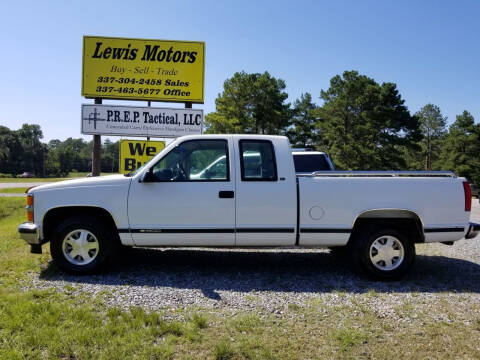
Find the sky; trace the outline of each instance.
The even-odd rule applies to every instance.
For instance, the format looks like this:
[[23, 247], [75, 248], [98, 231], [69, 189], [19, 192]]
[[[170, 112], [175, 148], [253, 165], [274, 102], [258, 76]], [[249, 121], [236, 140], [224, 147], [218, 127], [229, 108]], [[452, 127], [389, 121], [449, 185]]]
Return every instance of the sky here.
[[[215, 110], [215, 99], [222, 90], [224, 81], [238, 71], [268, 73], [285, 81], [290, 103], [303, 93], [310, 92], [320, 106], [319, 91], [328, 89], [330, 78], [347, 70], [355, 70], [380, 82], [394, 82], [412, 114], [428, 103], [438, 105], [450, 124], [464, 110], [468, 110], [478, 123], [480, 119], [480, 20], [480, 1], [380, 1], [367, 0], [295, 1], [185, 1], [97, 1], [9, 1], [3, 0], [0, 27], [0, 101], [1, 107], [0, 124], [16, 130], [24, 123], [41, 125], [45, 140], [83, 137], [90, 141], [91, 136], [80, 134], [80, 104], [94, 102], [81, 96], [82, 39], [84, 35], [199, 41], [206, 41], [205, 88], [205, 103], [193, 105], [207, 113]], [[109, 100], [104, 104], [146, 105], [146, 103]], [[151, 106], [183, 107], [183, 104], [155, 103]]]

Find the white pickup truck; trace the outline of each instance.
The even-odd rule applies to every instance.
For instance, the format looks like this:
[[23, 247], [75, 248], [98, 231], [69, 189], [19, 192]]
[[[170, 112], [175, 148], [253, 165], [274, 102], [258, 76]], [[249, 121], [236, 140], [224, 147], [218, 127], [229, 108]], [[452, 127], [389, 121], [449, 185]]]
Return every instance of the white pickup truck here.
[[432, 242], [452, 243], [458, 239], [475, 237], [480, 229], [480, 224], [469, 223], [471, 196], [469, 183], [449, 172], [356, 172], [326, 171], [300, 176], [296, 175], [290, 145], [286, 137], [254, 135], [198, 135], [178, 138], [136, 172], [127, 176], [116, 175], [65, 181], [36, 187], [27, 192], [27, 222], [19, 226], [19, 235], [31, 245], [33, 253], [41, 253], [41, 246], [49, 240], [52, 259], [65, 271], [81, 274], [95, 271], [107, 264], [122, 246], [153, 247], [191, 246], [196, 247], [314, 247], [343, 248], [356, 268], [376, 278], [395, 279], [404, 275], [412, 266], [415, 256], [415, 243]]

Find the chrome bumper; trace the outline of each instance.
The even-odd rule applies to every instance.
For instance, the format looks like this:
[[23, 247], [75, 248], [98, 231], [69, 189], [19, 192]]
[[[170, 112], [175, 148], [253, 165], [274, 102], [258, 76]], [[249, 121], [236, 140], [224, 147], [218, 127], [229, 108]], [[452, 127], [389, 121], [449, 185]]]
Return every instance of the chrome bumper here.
[[37, 225], [33, 223], [26, 222], [19, 225], [18, 230], [19, 233], [22, 239], [26, 241], [28, 244], [33, 245], [41, 245], [40, 233], [39, 229]]
[[476, 237], [480, 232], [480, 224], [470, 222], [470, 224], [467, 232], [465, 236], [465, 239], [471, 239]]

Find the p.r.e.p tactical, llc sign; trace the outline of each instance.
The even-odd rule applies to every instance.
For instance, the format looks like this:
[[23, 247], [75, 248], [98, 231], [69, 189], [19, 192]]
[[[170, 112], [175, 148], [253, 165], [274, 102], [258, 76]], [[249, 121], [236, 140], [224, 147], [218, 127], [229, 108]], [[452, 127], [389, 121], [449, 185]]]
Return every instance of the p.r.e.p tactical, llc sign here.
[[84, 36], [83, 45], [83, 63], [82, 96], [93, 98], [104, 98], [134, 100], [143, 100], [204, 103], [204, 82], [205, 42], [136, 39], [89, 36]]
[[199, 109], [163, 108], [107, 105], [91, 104], [82, 104], [82, 115], [81, 130], [82, 134], [105, 135], [132, 136], [161, 137], [177, 137], [186, 135], [201, 134], [203, 129], [203, 110]]

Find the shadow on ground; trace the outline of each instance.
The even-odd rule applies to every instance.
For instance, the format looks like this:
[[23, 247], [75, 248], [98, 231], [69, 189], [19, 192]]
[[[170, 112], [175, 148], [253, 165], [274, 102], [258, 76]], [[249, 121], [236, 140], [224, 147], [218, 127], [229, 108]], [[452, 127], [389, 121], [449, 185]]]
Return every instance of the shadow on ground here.
[[413, 271], [402, 281], [390, 282], [376, 282], [354, 274], [349, 268], [348, 264], [326, 251], [307, 252], [297, 251], [263, 251], [259, 252], [247, 251], [168, 249], [163, 250], [134, 248], [129, 250], [103, 273], [89, 276], [74, 276], [63, 273], [51, 262], [40, 274], [41, 279], [49, 281], [62, 280], [82, 284], [129, 285], [155, 287], [169, 287], [181, 289], [200, 289], [206, 297], [216, 300], [221, 299], [217, 291], [224, 290], [241, 292], [260, 291], [317, 293], [339, 291], [362, 293], [372, 290], [384, 292], [480, 292], [480, 265], [466, 260], [441, 256], [430, 256], [418, 255]]

